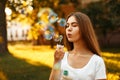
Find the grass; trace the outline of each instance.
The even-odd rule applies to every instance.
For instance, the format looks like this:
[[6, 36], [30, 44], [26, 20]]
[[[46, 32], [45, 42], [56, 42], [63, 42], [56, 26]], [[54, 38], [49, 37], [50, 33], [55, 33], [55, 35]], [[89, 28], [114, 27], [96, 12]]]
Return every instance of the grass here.
[[[18, 44], [16, 45], [9, 45], [8, 48], [10, 52], [10, 54], [6, 54], [5, 56], [0, 56], [0, 80], [48, 80], [51, 69], [53, 63], [53, 58], [54, 50], [56, 49], [51, 49], [50, 46], [35, 46]], [[107, 77], [108, 75], [108, 80], [119, 80], [120, 72], [120, 53], [119, 49], [104, 49], [102, 53], [104, 59], [107, 67], [107, 73], [108, 71]], [[118, 52], [114, 52], [114, 50], [116, 51]]]
[[20, 45], [10, 45], [8, 46], [10, 53], [11, 51], [10, 55], [1, 56], [0, 59], [0, 80], [48, 80], [50, 72], [52, 65], [53, 60], [52, 58], [53, 50], [48, 47], [50, 46], [38, 47], [34, 47], [27, 45], [28, 46]]
[[114, 48], [110, 49], [111, 48], [107, 49], [103, 49], [102, 54], [104, 60], [106, 64], [107, 70], [107, 74], [108, 80], [120, 80], [120, 49], [118, 48], [119, 49]]
[[28, 63], [25, 63], [27, 62], [23, 59], [19, 59], [14, 57], [10, 55], [9, 56], [3, 57], [0, 63], [0, 68], [1, 66], [0, 72], [2, 75], [0, 76], [0, 80], [45, 80], [49, 75], [45, 73], [49, 73], [50, 72], [50, 68], [48, 68], [48, 67], [41, 64], [40, 66], [35, 66]]

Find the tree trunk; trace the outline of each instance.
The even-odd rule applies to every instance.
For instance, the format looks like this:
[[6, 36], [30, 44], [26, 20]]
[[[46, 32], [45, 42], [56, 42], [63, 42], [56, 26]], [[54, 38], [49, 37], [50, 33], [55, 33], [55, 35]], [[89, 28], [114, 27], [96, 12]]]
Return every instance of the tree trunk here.
[[6, 24], [6, 20], [5, 7], [7, 0], [0, 0], [0, 53], [2, 54], [3, 52], [3, 54], [7, 52], [8, 52], [7, 43], [7, 33]]

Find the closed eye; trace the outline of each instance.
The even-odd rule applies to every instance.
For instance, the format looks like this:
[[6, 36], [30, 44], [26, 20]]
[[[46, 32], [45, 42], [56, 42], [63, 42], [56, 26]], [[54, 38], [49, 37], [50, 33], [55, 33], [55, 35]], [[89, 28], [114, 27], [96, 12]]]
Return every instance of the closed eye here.
[[76, 22], [74, 22], [70, 24], [74, 27], [77, 27], [78, 25], [78, 23]]
[[79, 25], [76, 24], [72, 24], [73, 27], [77, 27]]
[[[73, 27], [77, 27], [78, 25], [78, 23], [76, 22], [72, 22], [71, 25]], [[65, 26], [65, 28], [68, 28], [70, 25], [70, 23], [67, 23]]]

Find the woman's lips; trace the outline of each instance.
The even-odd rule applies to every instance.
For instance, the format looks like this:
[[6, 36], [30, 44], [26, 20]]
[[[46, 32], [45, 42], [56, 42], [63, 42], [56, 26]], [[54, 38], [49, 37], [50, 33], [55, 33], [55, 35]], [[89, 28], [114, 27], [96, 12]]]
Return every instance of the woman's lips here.
[[72, 37], [72, 34], [67, 34], [67, 37], [70, 38]]

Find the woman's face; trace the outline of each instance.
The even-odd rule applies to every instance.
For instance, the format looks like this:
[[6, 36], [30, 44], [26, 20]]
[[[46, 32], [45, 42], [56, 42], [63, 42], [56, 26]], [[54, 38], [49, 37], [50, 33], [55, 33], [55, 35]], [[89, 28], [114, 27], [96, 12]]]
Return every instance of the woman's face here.
[[79, 41], [81, 36], [80, 33], [78, 22], [76, 20], [74, 16], [72, 16], [68, 18], [66, 25], [66, 34], [68, 41], [73, 42]]

